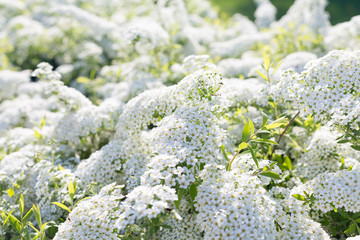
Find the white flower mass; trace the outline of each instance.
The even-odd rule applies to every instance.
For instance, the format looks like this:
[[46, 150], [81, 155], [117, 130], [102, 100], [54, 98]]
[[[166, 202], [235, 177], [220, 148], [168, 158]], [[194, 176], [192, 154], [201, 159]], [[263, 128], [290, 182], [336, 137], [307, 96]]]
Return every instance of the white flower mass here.
[[225, 16], [213, 8], [209, 0], [89, 0], [0, 0], [0, 239], [83, 240], [93, 239], [226, 240], [360, 240], [360, 16], [354, 16], [349, 21], [332, 26], [326, 11], [327, 0], [296, 0], [285, 16], [276, 20], [277, 8], [268, 0], [255, 0], [254, 23], [243, 15]]

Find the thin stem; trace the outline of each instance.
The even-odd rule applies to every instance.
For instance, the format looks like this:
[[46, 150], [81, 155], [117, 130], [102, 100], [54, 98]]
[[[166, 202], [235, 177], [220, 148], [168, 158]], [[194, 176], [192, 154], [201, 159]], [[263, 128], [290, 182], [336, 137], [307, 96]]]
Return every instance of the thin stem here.
[[278, 115], [276, 103], [274, 100], [274, 106], [275, 114], [275, 118], [278, 119]]
[[[287, 125], [283, 131], [280, 135], [277, 141], [278, 145], [279, 144], [282, 138], [291, 124], [292, 124], [295, 119], [300, 113], [300, 111], [298, 111], [295, 116], [292, 117], [292, 118]], [[277, 145], [275, 145], [273, 149], [271, 154], [268, 159], [271, 160], [277, 147]]]
[[250, 175], [252, 176], [256, 176], [262, 172], [263, 172], [263, 169], [259, 169], [257, 170], [252, 174]]
[[270, 83], [270, 78], [269, 69], [266, 70], [268, 81], [269, 85]]

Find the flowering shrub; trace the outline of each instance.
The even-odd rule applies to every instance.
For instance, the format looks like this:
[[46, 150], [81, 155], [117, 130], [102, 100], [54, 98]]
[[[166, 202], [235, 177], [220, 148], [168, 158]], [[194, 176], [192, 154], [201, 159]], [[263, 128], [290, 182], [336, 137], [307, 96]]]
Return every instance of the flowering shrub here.
[[146, 0], [126, 1], [98, 0], [87, 2], [76, 0], [52, 1], [31, 0], [25, 1], [0, 1], [0, 239], [54, 239], [58, 240], [99, 239], [264, 239], [268, 240], [307, 239], [311, 240], [360, 239], [360, 73], [359, 16], [335, 26], [330, 25], [325, 0], [297, 0], [284, 17], [276, 20], [276, 9], [269, 0], [256, 0], [255, 22], [237, 14], [229, 18], [215, 11], [207, 0]]

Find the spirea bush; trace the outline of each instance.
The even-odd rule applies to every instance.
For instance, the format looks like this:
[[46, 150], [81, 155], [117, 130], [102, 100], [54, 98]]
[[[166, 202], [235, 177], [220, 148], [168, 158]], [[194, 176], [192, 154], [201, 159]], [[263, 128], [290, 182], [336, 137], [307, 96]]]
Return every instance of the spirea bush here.
[[360, 238], [360, 16], [331, 27], [326, 0], [296, 0], [284, 17], [276, 20], [276, 9], [269, 0], [254, 0], [257, 7], [254, 22], [239, 14], [228, 16], [215, 10], [207, 0], [135, 0], [129, 1], [97, 0], [91, 1], [67, 0], [22, 0], [0, 1], [0, 239], [80, 240], [101, 239], [218, 240], [222, 239], [265, 240], [355, 240]]

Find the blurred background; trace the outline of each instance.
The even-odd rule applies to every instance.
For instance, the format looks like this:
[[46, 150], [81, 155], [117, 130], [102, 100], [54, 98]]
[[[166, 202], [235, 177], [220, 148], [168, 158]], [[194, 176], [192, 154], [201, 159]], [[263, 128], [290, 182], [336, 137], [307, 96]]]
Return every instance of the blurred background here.
[[[352, 16], [360, 15], [360, 0], [328, 0], [327, 12], [329, 12], [332, 25], [342, 22], [350, 20]], [[236, 13], [240, 13], [248, 17], [252, 20], [254, 20], [253, 14], [255, 13], [256, 6], [253, 0], [211, 0], [214, 6], [218, 7], [220, 11], [227, 13], [228, 15], [232, 15]], [[270, 0], [276, 6], [277, 10], [277, 19], [284, 15], [292, 4], [293, 4], [294, 0]]]

